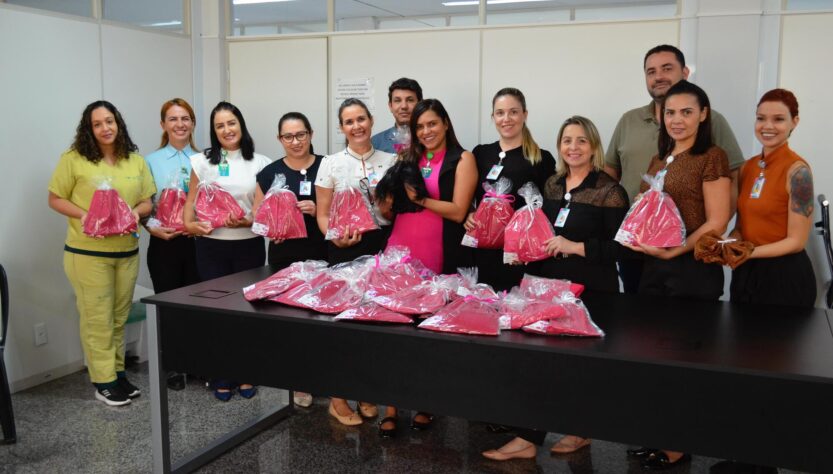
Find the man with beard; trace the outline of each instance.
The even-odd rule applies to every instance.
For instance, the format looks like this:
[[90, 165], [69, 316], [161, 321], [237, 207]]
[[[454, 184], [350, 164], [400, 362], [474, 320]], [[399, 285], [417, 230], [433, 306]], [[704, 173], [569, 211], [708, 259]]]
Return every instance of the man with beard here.
[[[689, 70], [686, 66], [683, 53], [676, 47], [669, 45], [659, 45], [649, 50], [644, 57], [644, 68], [647, 90], [653, 101], [647, 105], [628, 111], [621, 117], [615, 129], [606, 153], [605, 170], [609, 175], [619, 180], [632, 200], [638, 194], [643, 175], [647, 170], [651, 159], [658, 153], [657, 144], [659, 134], [661, 106], [666, 93], [673, 85], [689, 76]], [[743, 154], [726, 119], [716, 111], [711, 110], [712, 132], [715, 144], [724, 150], [727, 155], [732, 173], [732, 211], [734, 213], [737, 189], [735, 183], [738, 169], [744, 162]], [[641, 274], [642, 261], [637, 258], [619, 261], [620, 276], [626, 293], [637, 293]]]

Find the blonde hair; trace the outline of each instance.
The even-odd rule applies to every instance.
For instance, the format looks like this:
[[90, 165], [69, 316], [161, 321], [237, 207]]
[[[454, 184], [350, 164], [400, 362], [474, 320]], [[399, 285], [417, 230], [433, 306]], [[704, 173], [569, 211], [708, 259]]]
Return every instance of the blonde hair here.
[[565, 120], [558, 133], [556, 147], [558, 151], [557, 156], [556, 172], [557, 176], [563, 176], [567, 174], [569, 170], [562, 156], [560, 150], [564, 131], [568, 125], [577, 125], [582, 127], [593, 150], [593, 155], [591, 160], [591, 164], [596, 171], [602, 170], [604, 166], [604, 159], [605, 155], [599, 132], [594, 124], [590, 119], [576, 115]]
[[[541, 151], [539, 146], [533, 138], [525, 121], [522, 130], [522, 149], [524, 157], [533, 165], [541, 161]], [[525, 97], [519, 89], [511, 87], [507, 87], [498, 91], [493, 98], [492, 103], [493, 110], [496, 101], [503, 96], [511, 96], [517, 100], [521, 104], [523, 112], [527, 112], [527, 109]]]

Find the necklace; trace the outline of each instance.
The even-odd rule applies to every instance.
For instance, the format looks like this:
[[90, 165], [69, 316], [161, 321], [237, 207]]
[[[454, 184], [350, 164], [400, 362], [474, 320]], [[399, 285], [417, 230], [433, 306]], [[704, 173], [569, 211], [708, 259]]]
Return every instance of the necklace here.
[[421, 168], [421, 173], [423, 177], [424, 178], [429, 178], [432, 172], [431, 161], [434, 157], [434, 153], [430, 152], [429, 151], [426, 155], [426, 166]]

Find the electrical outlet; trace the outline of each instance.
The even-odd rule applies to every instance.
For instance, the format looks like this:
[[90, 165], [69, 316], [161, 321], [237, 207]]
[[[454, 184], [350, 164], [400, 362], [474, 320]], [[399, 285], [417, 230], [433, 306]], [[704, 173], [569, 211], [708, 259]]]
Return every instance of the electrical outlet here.
[[38, 323], [34, 325], [34, 340], [35, 346], [41, 346], [47, 344], [48, 341], [46, 323]]

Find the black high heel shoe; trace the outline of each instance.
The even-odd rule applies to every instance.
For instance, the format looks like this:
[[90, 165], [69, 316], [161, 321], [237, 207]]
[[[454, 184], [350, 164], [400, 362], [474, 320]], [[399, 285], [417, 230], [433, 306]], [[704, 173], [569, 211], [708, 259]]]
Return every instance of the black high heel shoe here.
[[[379, 436], [383, 438], [391, 438], [395, 437], [397, 429], [398, 416], [384, 417], [379, 423]], [[381, 426], [387, 423], [392, 423], [393, 427], [389, 429], [385, 429]]]
[[[420, 431], [429, 429], [431, 427], [434, 420], [434, 415], [428, 413], [422, 412], [417, 412], [414, 416], [411, 422], [411, 429]], [[427, 419], [429, 421], [423, 422], [417, 421], [416, 418], [420, 416]]]
[[675, 461], [672, 462], [664, 451], [659, 450], [647, 457], [641, 464], [643, 470], [666, 470], [691, 461], [691, 456], [688, 454], [684, 454]]
[[646, 459], [652, 454], [660, 450], [646, 447], [640, 447], [638, 448], [631, 448], [626, 451], [628, 456], [633, 458], [642, 459]]

